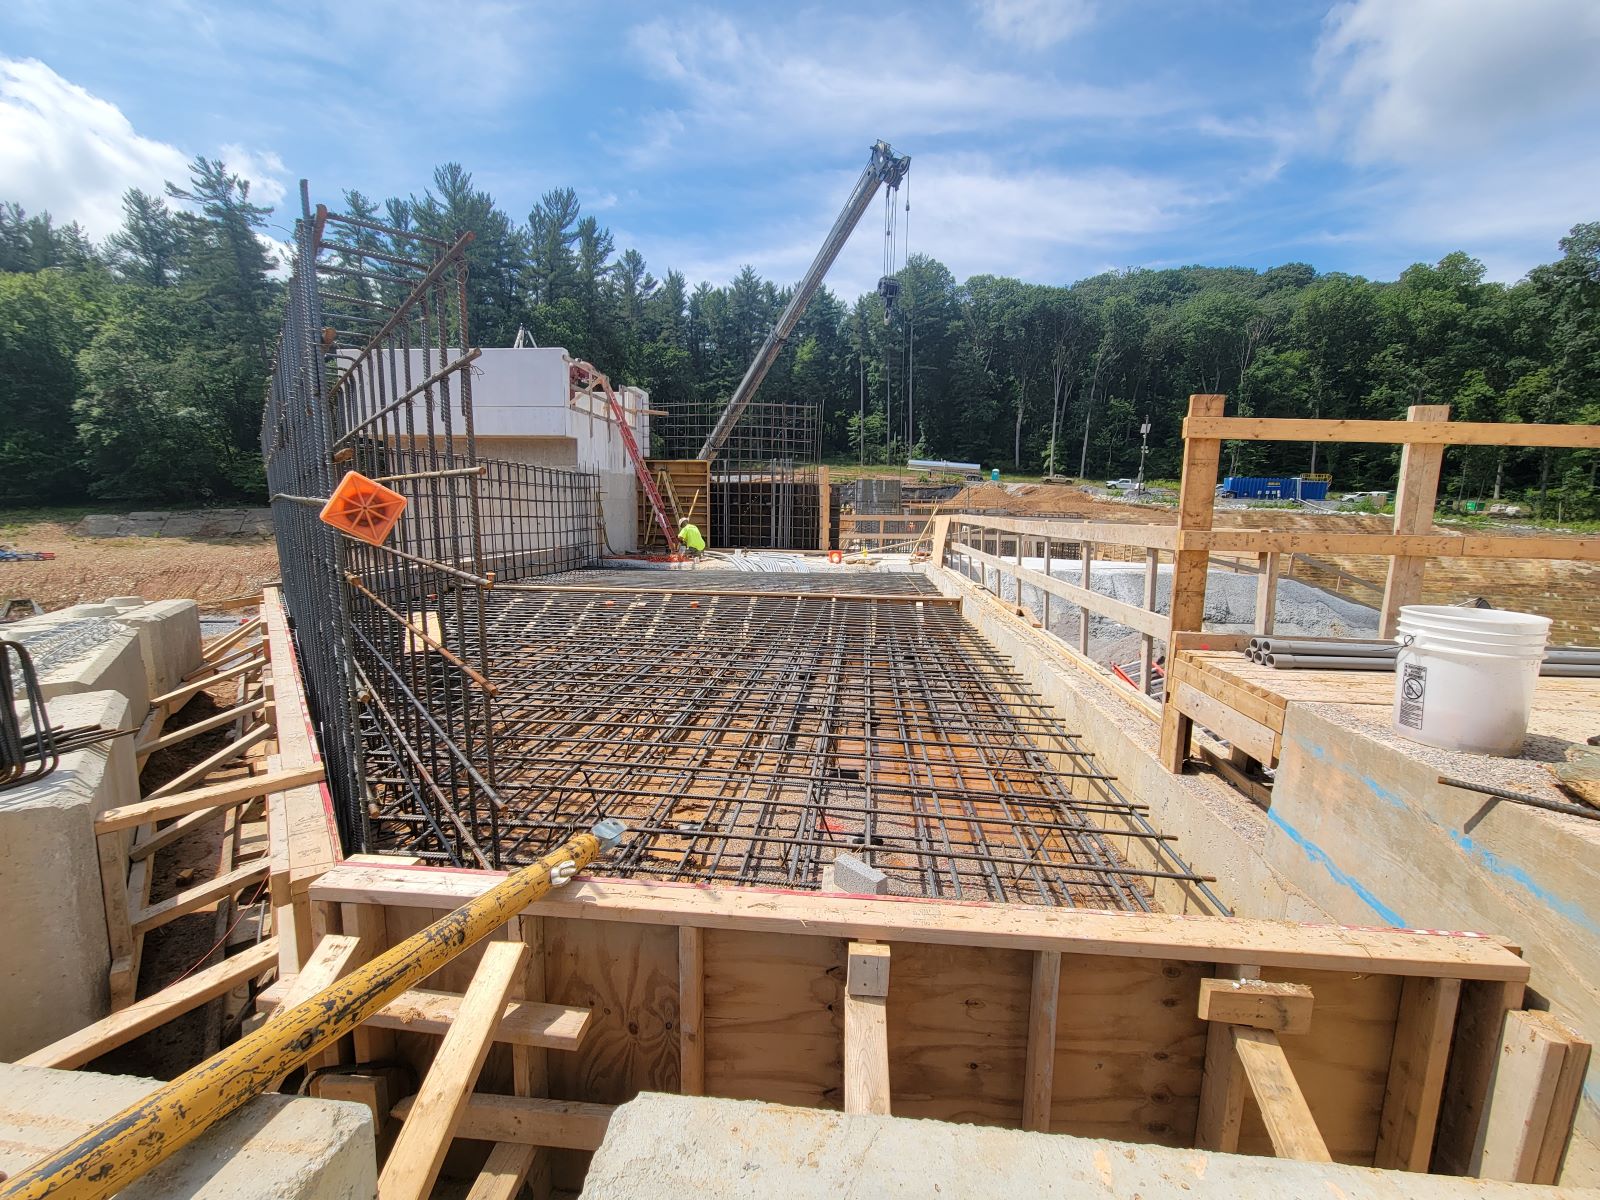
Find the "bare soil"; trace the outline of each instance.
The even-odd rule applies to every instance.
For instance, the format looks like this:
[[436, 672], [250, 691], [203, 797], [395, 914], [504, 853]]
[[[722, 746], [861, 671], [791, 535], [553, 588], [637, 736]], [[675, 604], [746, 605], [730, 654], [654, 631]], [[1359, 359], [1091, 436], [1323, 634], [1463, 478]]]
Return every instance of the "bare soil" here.
[[74, 534], [78, 513], [61, 518], [11, 521], [0, 515], [0, 542], [21, 551], [54, 551], [56, 558], [50, 561], [0, 562], [0, 600], [27, 597], [49, 610], [115, 595], [139, 595], [148, 600], [196, 599], [200, 604], [260, 592], [262, 585], [279, 578], [278, 558], [273, 540], [253, 535], [218, 537], [87, 537]]

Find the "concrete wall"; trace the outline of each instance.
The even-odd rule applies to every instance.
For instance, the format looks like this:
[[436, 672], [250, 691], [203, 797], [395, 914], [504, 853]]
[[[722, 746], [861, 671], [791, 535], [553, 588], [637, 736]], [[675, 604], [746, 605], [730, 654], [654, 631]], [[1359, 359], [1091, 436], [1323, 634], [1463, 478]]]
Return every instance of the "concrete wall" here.
[[139, 633], [141, 657], [144, 663], [149, 694], [153, 697], [167, 693], [180, 685], [185, 676], [201, 665], [201, 639], [198, 604], [192, 600], [173, 600], [148, 603], [137, 597], [111, 599], [108, 603], [119, 609], [118, 621]]
[[[376, 1195], [376, 1160], [370, 1111], [362, 1104], [263, 1094], [116, 1194], [122, 1200], [172, 1200], [178, 1198], [245, 1200], [372, 1200]], [[147, 1095], [157, 1084], [156, 1080], [0, 1064], [0, 1171], [15, 1174]]]
[[[1441, 766], [1433, 753], [1375, 731], [1337, 710], [1297, 704], [1289, 708], [1270, 816], [1266, 856], [1340, 922], [1485, 931], [1512, 939], [1533, 967], [1528, 1003], [1547, 1007], [1590, 1042], [1600, 1039], [1600, 885], [1600, 823], [1545, 812], [1438, 785]], [[1592, 1060], [1563, 1183], [1600, 1186], [1600, 1056]]]
[[[473, 418], [480, 455], [536, 465], [580, 470], [599, 474], [607, 542], [619, 553], [637, 549], [636, 508], [637, 479], [620, 432], [601, 401], [590, 411], [570, 404], [569, 355], [562, 347], [484, 349], [473, 365]], [[630, 427], [642, 454], [650, 452], [648, 393], [635, 387], [616, 387], [623, 408], [633, 414]], [[411, 367], [414, 379], [426, 375], [418, 352]]]
[[[1056, 638], [1023, 623], [1015, 610], [948, 569], [929, 567], [926, 574], [944, 594], [961, 596], [963, 617], [1036, 686], [1043, 700], [1056, 708], [1064, 728], [1079, 735], [1124, 796], [1149, 805], [1148, 819], [1157, 829], [1177, 836], [1176, 850], [1198, 874], [1217, 876], [1211, 890], [1237, 915], [1325, 922], [1330, 914], [1267, 857], [1271, 825], [1264, 813], [1213, 776], [1172, 776], [1158, 762], [1159, 725], [1114, 690], [1128, 686], [1087, 667]], [[1204, 899], [1187, 886], [1158, 880], [1155, 899], [1168, 912], [1207, 911]], [[1115, 848], [1137, 866], [1153, 865], [1133, 839], [1112, 839]]]
[[[7, 967], [0, 971], [0, 1061], [18, 1058], [107, 1015], [109, 953], [93, 820], [108, 808], [138, 801], [139, 791], [131, 738], [125, 737], [64, 756], [54, 774], [0, 793], [0, 959]], [[70, 727], [131, 728], [134, 724], [129, 700], [117, 692], [99, 691], [57, 697], [48, 704], [52, 723]]]

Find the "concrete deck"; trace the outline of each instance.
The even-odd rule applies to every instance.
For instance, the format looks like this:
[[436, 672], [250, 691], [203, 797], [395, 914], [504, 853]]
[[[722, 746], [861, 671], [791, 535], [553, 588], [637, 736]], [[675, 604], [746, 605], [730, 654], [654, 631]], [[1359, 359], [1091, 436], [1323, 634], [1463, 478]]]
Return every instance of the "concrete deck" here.
[[705, 1200], [783, 1196], [790, 1200], [925, 1197], [1007, 1200], [1023, 1197], [1070, 1197], [1074, 1200], [1127, 1200], [1131, 1197], [1244, 1200], [1320, 1196], [1354, 1200], [1571, 1200], [1600, 1195], [1588, 1189], [1548, 1188], [1236, 1155], [898, 1118], [846, 1114], [760, 1103], [646, 1094], [616, 1110], [581, 1193], [585, 1200], [641, 1200], [686, 1194]]

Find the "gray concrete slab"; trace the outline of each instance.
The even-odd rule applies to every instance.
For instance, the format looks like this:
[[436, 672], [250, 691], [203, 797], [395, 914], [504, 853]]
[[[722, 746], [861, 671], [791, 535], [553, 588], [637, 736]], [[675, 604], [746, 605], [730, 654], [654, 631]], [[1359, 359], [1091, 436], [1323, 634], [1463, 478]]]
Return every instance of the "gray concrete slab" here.
[[582, 1194], [583, 1200], [656, 1200], [664, 1196], [692, 1196], [699, 1200], [782, 1197], [786, 1200], [845, 1200], [849, 1198], [1000, 1200], [1039, 1197], [1103, 1200], [1167, 1197], [1189, 1200], [1280, 1200], [1285, 1197], [1337, 1197], [1346, 1200], [1594, 1200], [1600, 1192], [1575, 1188], [1549, 1188], [1218, 1153], [901, 1118], [849, 1114], [750, 1102], [645, 1093], [618, 1109], [592, 1162]]
[[[120, 1200], [169, 1200], [204, 1197], [214, 1200], [369, 1200], [376, 1196], [376, 1160], [370, 1111], [362, 1104], [265, 1094], [255, 1099], [118, 1193]], [[0, 1170], [13, 1174], [62, 1147], [100, 1122], [144, 1098], [158, 1083], [154, 1080], [0, 1064]]]

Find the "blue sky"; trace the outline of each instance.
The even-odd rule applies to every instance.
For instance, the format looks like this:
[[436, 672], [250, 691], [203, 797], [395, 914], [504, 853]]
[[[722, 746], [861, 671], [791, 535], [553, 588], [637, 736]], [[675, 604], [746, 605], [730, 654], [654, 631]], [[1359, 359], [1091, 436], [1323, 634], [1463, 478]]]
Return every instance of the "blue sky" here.
[[[1293, 260], [1390, 279], [1408, 264], [1465, 248], [1505, 281], [1557, 255], [1556, 241], [1575, 222], [1600, 219], [1600, 3], [1595, 0], [1354, 0], [1350, 3], [1003, 0], [900, 5], [521, 3], [510, 0], [267, 0], [252, 4], [187, 0], [7, 0], [0, 9], [0, 195], [105, 234], [116, 226], [120, 191], [177, 176], [194, 153], [225, 157], [288, 222], [302, 175], [324, 201], [353, 186], [375, 197], [421, 191], [435, 163], [457, 159], [519, 220], [545, 188], [567, 186], [652, 268], [724, 283], [744, 262], [785, 283], [801, 274], [879, 136], [912, 157], [909, 246], [947, 262], [958, 278], [988, 272], [1059, 284], [1109, 268], [1197, 263], [1266, 266]], [[873, 286], [882, 262], [881, 206], [866, 217], [829, 282], [845, 296]]]

